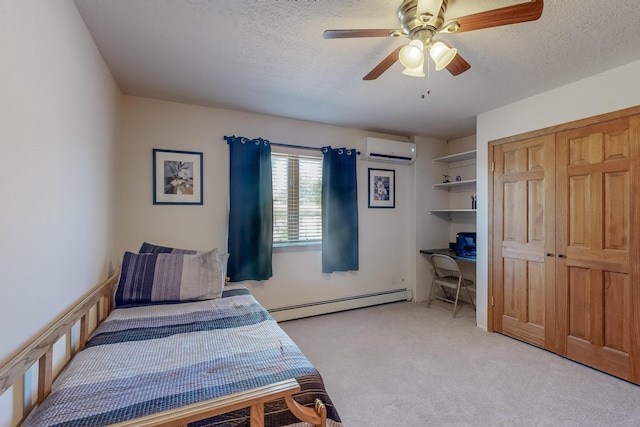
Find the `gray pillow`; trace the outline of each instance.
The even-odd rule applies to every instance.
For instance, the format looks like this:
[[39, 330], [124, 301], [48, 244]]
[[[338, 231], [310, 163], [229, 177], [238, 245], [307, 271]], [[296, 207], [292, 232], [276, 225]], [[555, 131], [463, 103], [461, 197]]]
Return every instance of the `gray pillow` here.
[[[204, 253], [201, 251], [194, 250], [188, 249], [181, 249], [151, 244], [147, 242], [143, 242], [143, 243], [138, 253], [159, 253], [182, 254], [195, 254]], [[221, 254], [218, 253], [218, 259], [220, 266], [221, 271], [223, 284], [226, 283], [227, 275], [227, 267], [228, 263], [229, 253], [225, 253]]]
[[196, 254], [186, 254], [152, 253], [138, 254], [126, 252], [124, 256], [120, 278], [115, 297], [116, 306], [146, 304], [164, 302], [179, 302], [212, 299], [221, 297], [224, 281], [224, 276], [221, 269], [217, 249], [208, 252]]

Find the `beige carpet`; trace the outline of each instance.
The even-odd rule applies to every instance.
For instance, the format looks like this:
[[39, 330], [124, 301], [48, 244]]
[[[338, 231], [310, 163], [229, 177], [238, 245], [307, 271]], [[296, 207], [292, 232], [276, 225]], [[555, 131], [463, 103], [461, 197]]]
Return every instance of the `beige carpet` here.
[[435, 300], [429, 309], [423, 304], [404, 302], [285, 322], [280, 324], [318, 369], [346, 427], [375, 426], [640, 426], [640, 387], [499, 334], [485, 332], [475, 326], [475, 314], [469, 305], [463, 305], [456, 320], [451, 318], [451, 305]]

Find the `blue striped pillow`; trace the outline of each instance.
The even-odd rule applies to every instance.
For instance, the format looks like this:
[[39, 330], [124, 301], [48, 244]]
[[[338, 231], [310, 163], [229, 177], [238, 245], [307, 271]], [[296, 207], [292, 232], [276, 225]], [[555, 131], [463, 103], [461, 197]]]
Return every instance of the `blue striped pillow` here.
[[[186, 249], [181, 249], [169, 247], [162, 246], [151, 244], [147, 242], [144, 242], [138, 252], [141, 253], [160, 253], [183, 254], [199, 254], [204, 252], [194, 250]], [[227, 269], [229, 254], [227, 253], [218, 254], [218, 260], [222, 273], [223, 285], [226, 281]]]
[[130, 252], [126, 252], [123, 259], [121, 274], [115, 297], [116, 306], [146, 304], [164, 302], [178, 302], [220, 298], [224, 281], [218, 258], [217, 248], [209, 252], [194, 254], [180, 254], [158, 253], [137, 254]]

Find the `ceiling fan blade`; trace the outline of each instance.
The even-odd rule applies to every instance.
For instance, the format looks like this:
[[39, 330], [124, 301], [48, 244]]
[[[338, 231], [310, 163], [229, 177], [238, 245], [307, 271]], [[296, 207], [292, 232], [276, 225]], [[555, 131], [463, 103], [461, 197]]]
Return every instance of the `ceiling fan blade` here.
[[399, 53], [402, 47], [402, 46], [396, 49], [389, 55], [384, 59], [362, 79], [365, 80], [373, 80], [378, 78], [382, 74], [396, 62], [398, 61], [399, 57]]
[[[324, 31], [323, 36], [324, 39], [354, 38], [364, 37], [387, 37], [395, 35], [400, 35], [404, 34], [402, 30], [390, 29], [352, 29], [350, 30], [328, 30]], [[400, 34], [396, 33], [400, 32]]]
[[466, 16], [454, 19], [459, 24], [459, 28], [453, 32], [463, 32], [505, 25], [537, 20], [541, 16], [543, 8], [543, 0], [532, 0], [527, 2]]
[[470, 69], [470, 65], [460, 54], [456, 54], [455, 58], [445, 67], [454, 77]]

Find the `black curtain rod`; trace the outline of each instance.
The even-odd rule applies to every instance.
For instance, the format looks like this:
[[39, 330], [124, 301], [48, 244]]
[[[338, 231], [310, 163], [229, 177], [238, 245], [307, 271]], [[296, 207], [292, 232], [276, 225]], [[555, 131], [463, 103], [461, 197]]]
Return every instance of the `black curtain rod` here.
[[[297, 145], [280, 143], [275, 143], [268, 140], [263, 140], [274, 146], [285, 147], [299, 149], [307, 150], [322, 151], [322, 148]], [[230, 137], [226, 136], [224, 138], [227, 142], [228, 143], [230, 138], [234, 138], [235, 136]], [[361, 154], [360, 151], [356, 151], [356, 154], [359, 155]], [[248, 138], [245, 139], [249, 140]]]
[[[297, 145], [290, 144], [276, 143], [270, 142], [270, 145], [275, 146], [286, 147], [299, 149], [310, 150], [322, 151], [322, 148]], [[355, 150], [356, 154], [359, 155], [361, 154], [360, 151]]]

